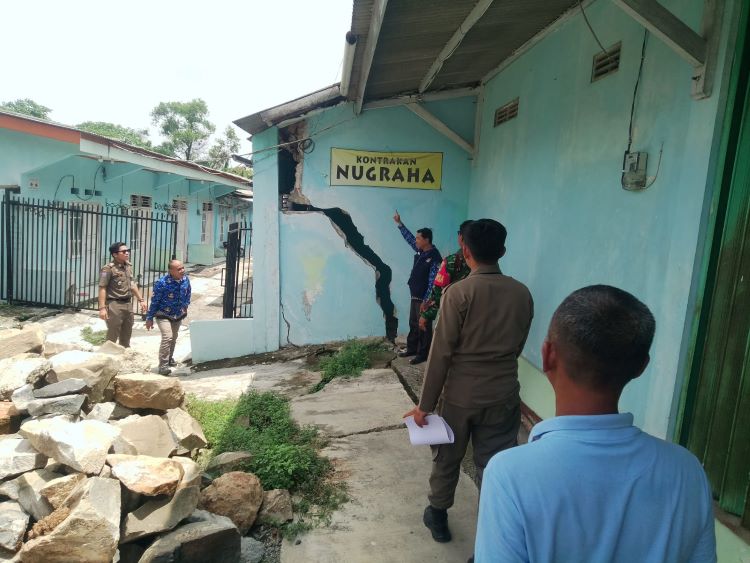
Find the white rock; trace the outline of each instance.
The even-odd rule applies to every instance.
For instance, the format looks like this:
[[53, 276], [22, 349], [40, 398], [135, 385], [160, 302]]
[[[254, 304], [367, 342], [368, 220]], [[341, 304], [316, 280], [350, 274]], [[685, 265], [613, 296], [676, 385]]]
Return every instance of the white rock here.
[[147, 502], [133, 512], [127, 515], [123, 521], [121, 543], [128, 543], [144, 537], [153, 535], [172, 529], [182, 520], [189, 516], [196, 508], [200, 492], [196, 486], [177, 490], [172, 498], [153, 500]]
[[178, 489], [190, 487], [199, 487], [201, 482], [202, 472], [198, 464], [188, 457], [177, 456], [170, 459], [180, 464], [183, 469], [183, 477], [178, 485]]
[[106, 402], [102, 403], [98, 403], [93, 406], [90, 412], [86, 415], [86, 419], [93, 420], [98, 420], [102, 422], [107, 422], [110, 420], [114, 420], [121, 419], [134, 414], [132, 410], [114, 402]]
[[38, 329], [1, 331], [0, 335], [0, 359], [8, 358], [20, 354], [28, 353], [41, 354], [43, 350], [45, 338], [44, 332]]
[[89, 396], [93, 403], [101, 402], [104, 396], [104, 392], [118, 371], [118, 362], [113, 356], [80, 351], [66, 351], [51, 357], [52, 370], [47, 375], [47, 383], [53, 383], [72, 378], [83, 379], [90, 389]]
[[25, 543], [21, 550], [21, 556], [24, 563], [108, 563], [113, 560], [120, 536], [120, 486], [117, 480], [91, 477], [74, 492], [65, 504], [71, 509], [71, 513], [47, 535], [33, 539]]
[[19, 412], [24, 413], [28, 411], [28, 403], [36, 398], [33, 395], [34, 388], [32, 384], [27, 384], [16, 389], [11, 395], [11, 399]]
[[31, 441], [35, 448], [58, 461], [78, 471], [89, 474], [98, 474], [101, 470], [111, 445], [120, 432], [119, 428], [108, 424], [93, 420], [84, 420], [76, 423], [66, 422], [62, 416], [43, 420], [31, 420], [22, 424], [19, 433]]
[[97, 353], [102, 354], [106, 354], [116, 356], [120, 356], [125, 354], [127, 350], [126, 348], [114, 342], [108, 340], [96, 349]]
[[168, 409], [164, 417], [180, 445], [189, 450], [207, 447], [207, 441], [200, 425], [191, 415], [181, 408]]
[[29, 383], [33, 385], [47, 374], [51, 367], [50, 362], [42, 357], [35, 354], [22, 354], [10, 357], [3, 356], [4, 359], [0, 359], [0, 400], [10, 400], [14, 391]]
[[35, 449], [30, 441], [19, 436], [15, 435], [15, 437], [10, 437], [0, 440], [0, 481], [16, 475], [35, 469], [44, 467], [47, 462], [47, 456]]
[[20, 504], [14, 501], [0, 502], [0, 547], [14, 552], [20, 549], [25, 532], [28, 525], [29, 515], [21, 508]]
[[167, 495], [173, 495], [182, 478], [184, 471], [181, 464], [168, 458], [160, 458], [149, 456], [138, 456], [113, 454], [107, 456], [106, 462], [112, 469], [112, 475], [131, 491], [148, 496]]
[[169, 457], [177, 447], [177, 443], [171, 431], [165, 421], [157, 415], [150, 415], [144, 416], [134, 415], [121, 420], [112, 421], [111, 425], [118, 427], [121, 431], [121, 438], [135, 448], [137, 454], [158, 457]]

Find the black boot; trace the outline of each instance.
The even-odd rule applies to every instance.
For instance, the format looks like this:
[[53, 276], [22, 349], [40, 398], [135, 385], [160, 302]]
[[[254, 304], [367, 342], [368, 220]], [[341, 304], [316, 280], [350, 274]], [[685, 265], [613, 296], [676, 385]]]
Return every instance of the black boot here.
[[433, 539], [437, 542], [443, 543], [451, 541], [451, 534], [447, 524], [447, 509], [437, 509], [430, 506], [426, 506], [423, 517], [423, 522], [426, 527], [430, 529]]

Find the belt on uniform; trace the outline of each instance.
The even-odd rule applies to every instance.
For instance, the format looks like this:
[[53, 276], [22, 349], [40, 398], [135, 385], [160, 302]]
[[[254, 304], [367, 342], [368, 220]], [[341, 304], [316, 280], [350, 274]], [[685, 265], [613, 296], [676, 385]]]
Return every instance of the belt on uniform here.
[[112, 298], [107, 300], [108, 302], [112, 301], [123, 302], [130, 302], [132, 298]]

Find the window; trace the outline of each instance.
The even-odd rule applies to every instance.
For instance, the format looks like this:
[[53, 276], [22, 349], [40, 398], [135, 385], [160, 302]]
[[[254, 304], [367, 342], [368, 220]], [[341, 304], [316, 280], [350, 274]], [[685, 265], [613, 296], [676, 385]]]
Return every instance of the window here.
[[152, 197], [143, 195], [131, 194], [130, 199], [130, 207], [133, 208], [149, 209], [152, 208]]
[[494, 127], [496, 127], [516, 117], [517, 117], [519, 109], [519, 97], [496, 109], [494, 117]]
[[187, 211], [187, 201], [185, 200], [181, 200], [176, 199], [172, 200], [172, 209], [178, 211]]
[[84, 218], [82, 211], [70, 210], [68, 226], [69, 224], [68, 241], [69, 245], [68, 252], [70, 258], [80, 258], [83, 253], [83, 238], [84, 240], [83, 227]]

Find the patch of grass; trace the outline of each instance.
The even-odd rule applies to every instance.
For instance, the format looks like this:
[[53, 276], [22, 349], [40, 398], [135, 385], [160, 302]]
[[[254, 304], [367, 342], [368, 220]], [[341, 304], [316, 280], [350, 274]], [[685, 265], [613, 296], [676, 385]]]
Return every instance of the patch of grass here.
[[81, 330], [82, 338], [86, 341], [93, 345], [98, 346], [103, 344], [107, 339], [107, 330], [93, 331], [91, 327], [87, 326]]
[[356, 377], [361, 375], [361, 371], [370, 367], [370, 357], [373, 347], [382, 347], [381, 343], [371, 344], [367, 344], [354, 340], [350, 340], [343, 345], [334, 355], [322, 358], [319, 365], [322, 372], [322, 380], [312, 388], [311, 392], [316, 392], [322, 389], [328, 383], [337, 377]]
[[330, 481], [334, 470], [329, 460], [318, 453], [325, 444], [314, 427], [301, 427], [292, 420], [288, 400], [274, 393], [250, 391], [238, 400], [205, 401], [191, 395], [187, 398], [186, 409], [201, 424], [210, 448], [197, 460], [204, 468], [212, 457], [227, 451], [249, 451], [253, 456], [244, 469], [253, 473], [259, 478], [265, 490], [280, 488], [289, 490], [296, 498], [297, 522], [281, 525], [282, 532], [289, 537], [315, 526], [329, 523], [333, 511], [347, 500], [345, 484]]

